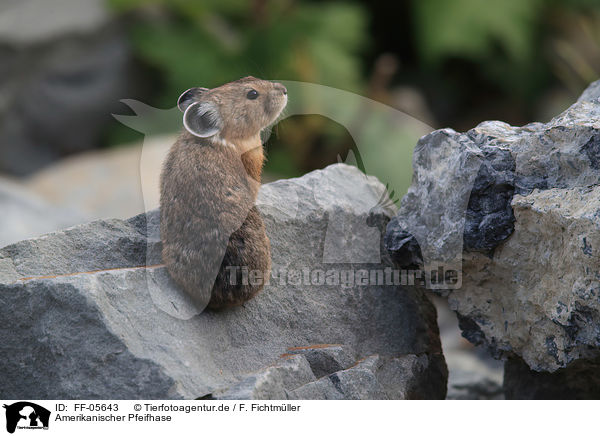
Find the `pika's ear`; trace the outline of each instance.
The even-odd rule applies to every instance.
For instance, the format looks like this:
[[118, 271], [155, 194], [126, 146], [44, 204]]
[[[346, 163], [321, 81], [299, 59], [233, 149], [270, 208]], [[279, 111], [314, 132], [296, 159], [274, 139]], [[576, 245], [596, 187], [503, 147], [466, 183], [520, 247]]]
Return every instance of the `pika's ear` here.
[[184, 127], [192, 134], [199, 137], [209, 137], [218, 133], [222, 128], [222, 119], [216, 106], [210, 102], [196, 102], [188, 106], [184, 113], [183, 120]]
[[209, 90], [208, 88], [199, 87], [195, 87], [187, 90], [178, 98], [177, 105], [181, 112], [185, 112], [186, 109], [193, 103], [199, 100], [199, 99], [205, 92]]

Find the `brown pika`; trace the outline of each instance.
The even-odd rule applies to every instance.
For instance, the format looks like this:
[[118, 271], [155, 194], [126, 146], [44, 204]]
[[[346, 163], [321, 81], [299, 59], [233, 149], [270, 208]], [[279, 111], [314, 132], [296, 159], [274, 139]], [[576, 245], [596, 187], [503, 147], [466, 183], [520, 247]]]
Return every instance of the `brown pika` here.
[[255, 205], [260, 183], [264, 157], [260, 132], [275, 121], [287, 103], [287, 89], [281, 84], [250, 77], [246, 77], [213, 89], [192, 88], [182, 94], [177, 105], [183, 113], [184, 129], [170, 150], [163, 167], [160, 180], [160, 225], [162, 245], [162, 257], [173, 280], [187, 292], [201, 309], [205, 307], [216, 309], [239, 305], [256, 295], [262, 288], [265, 280], [270, 274], [270, 246], [263, 221]]

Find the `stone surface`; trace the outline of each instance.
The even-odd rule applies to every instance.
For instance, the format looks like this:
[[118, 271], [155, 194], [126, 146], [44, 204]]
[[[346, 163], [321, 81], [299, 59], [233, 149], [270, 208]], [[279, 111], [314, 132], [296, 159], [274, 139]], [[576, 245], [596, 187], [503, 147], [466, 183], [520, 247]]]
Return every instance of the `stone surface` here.
[[438, 323], [443, 352], [448, 368], [448, 391], [446, 399], [457, 400], [492, 399], [504, 399], [502, 386], [504, 365], [502, 361], [497, 360], [490, 356], [486, 349], [480, 346], [476, 346], [461, 336], [461, 332], [456, 314], [449, 308], [447, 299], [432, 294], [431, 298], [435, 305], [438, 315]]
[[301, 354], [307, 360], [314, 375], [318, 378], [325, 376], [352, 366], [355, 362], [350, 353], [343, 346], [327, 344], [323, 346], [313, 347], [296, 347], [288, 349], [287, 354], [292, 355]]
[[389, 223], [386, 236], [386, 246], [396, 262], [403, 266], [418, 264], [426, 267], [437, 262], [452, 263], [459, 261], [462, 251], [465, 213], [473, 185], [484, 155], [479, 148], [465, 137], [457, 135], [449, 128], [426, 135], [419, 140], [413, 152], [413, 182], [406, 195], [402, 198], [400, 208], [396, 217]]
[[[297, 399], [351, 399], [355, 400], [366, 399], [372, 400], [391, 399], [423, 399], [440, 398], [440, 387], [445, 383], [440, 377], [445, 371], [429, 361], [427, 356], [406, 355], [395, 358], [383, 358], [378, 355], [372, 355], [353, 363], [349, 367], [318, 377], [315, 372], [307, 374], [306, 370], [308, 361], [307, 356], [311, 351], [305, 354], [285, 355], [281, 362], [249, 376], [236, 385], [221, 393], [217, 393], [213, 398], [222, 399], [276, 399], [280, 398]], [[293, 374], [293, 378], [288, 375]]]
[[579, 98], [577, 102], [587, 101], [591, 101], [600, 98], [600, 80], [599, 80], [595, 82], [594, 82], [587, 87]]
[[357, 400], [362, 399], [379, 400], [388, 398], [376, 375], [376, 371], [380, 361], [379, 355], [369, 356], [352, 367], [335, 373], [329, 376], [329, 379], [332, 383], [335, 389], [342, 393], [343, 399]]
[[109, 22], [109, 16], [102, 0], [55, 0], [51, 3], [45, 0], [6, 0], [0, 7], [0, 39], [13, 44], [26, 45], [43, 42], [64, 36], [66, 34], [84, 34], [101, 27]]
[[278, 399], [286, 399], [288, 396], [287, 392], [295, 389], [305, 384], [315, 381], [315, 377], [311, 370], [308, 361], [301, 355], [289, 356], [277, 363], [272, 365], [265, 369], [247, 377], [238, 383], [222, 392], [213, 394], [211, 397], [217, 399], [255, 399], [259, 400]]
[[397, 216], [388, 226], [386, 244], [397, 261], [422, 257], [421, 265], [439, 261], [462, 267], [462, 288], [440, 287], [439, 294], [448, 296], [450, 307], [458, 313], [463, 335], [474, 343], [486, 345], [496, 357], [519, 356], [532, 370], [552, 372], [567, 367], [581, 359], [586, 360], [600, 356], [600, 279], [599, 275], [600, 220], [600, 105], [597, 82], [590, 86], [578, 102], [546, 124], [534, 123], [521, 127], [514, 127], [498, 121], [485, 122], [464, 134], [448, 129], [433, 132], [420, 140], [413, 159], [414, 179]]
[[314, 400], [341, 400], [345, 399], [344, 394], [341, 390], [337, 388], [329, 377], [323, 377], [315, 381], [305, 384], [287, 393], [289, 399], [296, 400], [303, 400], [307, 399]]
[[25, 239], [34, 237], [80, 223], [84, 220], [83, 215], [67, 208], [63, 209], [52, 206], [17, 183], [0, 177], [0, 209], [3, 213], [0, 222], [0, 247]]
[[131, 54], [126, 39], [117, 22], [108, 13], [102, 0], [59, 0], [50, 2], [43, 0], [11, 0], [0, 5], [0, 56], [2, 60], [0, 73], [0, 171], [16, 175], [27, 175], [67, 154], [97, 147], [104, 128], [111, 119], [109, 114], [119, 109], [119, 99], [136, 96], [140, 81], [134, 79]]
[[[36, 173], [24, 181], [25, 186], [57, 207], [80, 210], [89, 220], [110, 218], [127, 218], [158, 207], [159, 203], [158, 177], [162, 168], [162, 163], [171, 145], [175, 140], [174, 135], [146, 137], [143, 144], [132, 144], [107, 150], [85, 152], [61, 160]], [[141, 165], [142, 154], [145, 159]]]
[[321, 362], [331, 356], [339, 357], [341, 346], [324, 345], [317, 347], [295, 347], [283, 356], [280, 362], [247, 377], [239, 383], [211, 397], [219, 399], [351, 399], [355, 400], [408, 399], [441, 399], [446, 371], [443, 362], [425, 354], [419, 355], [410, 354], [397, 357], [384, 357], [377, 355], [372, 355], [334, 371], [340, 365], [338, 360], [332, 366], [314, 365], [315, 361]]
[[[383, 232], [392, 212], [375, 207], [385, 188], [375, 179], [366, 177], [354, 167], [335, 165], [300, 178], [281, 181], [263, 186], [258, 200], [271, 242], [273, 269], [278, 273], [258, 296], [240, 307], [225, 311], [194, 314], [160, 265], [157, 210], [126, 220], [102, 220], [11, 245], [0, 250], [0, 275], [2, 354], [11, 357], [0, 362], [2, 397], [63, 398], [192, 398], [216, 396], [234, 388], [250, 397], [284, 398], [308, 394], [310, 388], [320, 398], [334, 393], [324, 379], [338, 373], [344, 398], [406, 395], [390, 381], [374, 383], [379, 371], [364, 363], [351, 367], [355, 362], [375, 355], [381, 363], [416, 356], [415, 362], [391, 366], [385, 379], [400, 380], [412, 397], [445, 398], [447, 372], [439, 342], [435, 308], [421, 291], [413, 287], [341, 282], [337, 284], [292, 280], [293, 271], [377, 269], [393, 265], [382, 246], [379, 263], [336, 264], [323, 262], [324, 242], [329, 237], [328, 222], [335, 216], [355, 223], [360, 215], [366, 228]], [[345, 247], [354, 259], [372, 258], [372, 241], [358, 231]], [[314, 353], [315, 344], [341, 344], [338, 348]], [[152, 296], [151, 286], [165, 292]], [[313, 351], [301, 353], [299, 346]]]

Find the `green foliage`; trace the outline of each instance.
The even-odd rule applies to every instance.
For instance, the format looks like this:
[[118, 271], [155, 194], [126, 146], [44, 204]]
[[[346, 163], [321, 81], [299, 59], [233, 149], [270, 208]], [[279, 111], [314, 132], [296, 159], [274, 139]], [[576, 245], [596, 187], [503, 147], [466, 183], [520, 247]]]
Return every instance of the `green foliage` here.
[[[129, 28], [132, 45], [138, 57], [158, 72], [162, 83], [152, 103], [162, 107], [173, 107], [180, 93], [193, 86], [212, 87], [248, 75], [274, 80], [295, 80], [328, 85], [361, 93], [362, 86], [360, 53], [367, 41], [365, 10], [355, 3], [322, 3], [316, 4], [297, 1], [243, 0], [108, 0], [115, 12], [130, 15], [132, 22]], [[299, 174], [299, 162], [293, 158], [294, 153], [273, 147], [266, 169], [278, 174], [290, 176]], [[128, 138], [120, 125], [107, 135], [110, 141]]]
[[414, 2], [414, 8], [420, 53], [426, 62], [438, 62], [446, 57], [453, 56], [472, 58], [476, 60], [487, 56], [497, 43], [513, 61], [522, 62], [532, 55], [535, 25], [540, 9], [540, 0], [506, 0], [500, 1], [478, 0], [423, 0]]
[[[131, 43], [138, 59], [151, 68], [159, 79], [154, 94], [147, 98], [148, 103], [167, 108], [173, 107], [181, 92], [192, 86], [212, 87], [248, 75], [274, 80], [293, 80], [330, 86], [364, 95], [371, 89], [371, 97], [394, 104], [393, 87], [398, 85], [436, 94], [428, 103], [428, 118], [440, 126], [451, 125], [467, 128], [486, 118], [496, 118], [522, 124], [538, 118], [540, 108], [550, 97], [553, 106], [570, 102], [586, 85], [600, 74], [600, 14], [598, 0], [411, 0], [405, 5], [392, 4], [384, 6], [367, 0], [342, 1], [290, 0], [107, 0], [113, 10], [127, 18]], [[279, 175], [290, 176], [325, 165], [348, 150], [347, 132], [325, 117], [304, 117], [285, 119], [281, 135], [270, 140], [267, 169]], [[400, 68], [390, 83], [374, 83], [384, 76], [373, 73], [368, 87], [363, 72], [376, 70], [375, 64], [367, 66], [385, 51], [391, 51], [399, 62]], [[362, 143], [386, 145], [376, 121], [364, 121]], [[110, 143], [115, 143], [131, 137], [131, 132], [122, 125], [105, 135]], [[410, 132], [394, 132], [400, 143], [415, 145]], [[378, 173], [392, 175], [397, 169], [382, 159]], [[350, 118], [357, 108], [351, 106], [339, 108]], [[561, 87], [569, 89], [571, 93], [552, 97]], [[405, 173], [409, 174], [410, 162], [406, 159]], [[367, 24], [376, 30], [369, 36]], [[403, 15], [397, 13], [406, 9], [412, 13]], [[290, 94], [290, 104], [299, 97]], [[390, 142], [390, 152], [399, 145]], [[403, 152], [411, 152], [407, 144]]]
[[543, 6], [542, 0], [506, 0], [500, 1], [478, 0], [422, 0], [413, 2], [417, 46], [420, 56], [426, 66], [437, 68], [445, 61], [451, 59], [460, 59], [472, 62], [476, 71], [481, 73], [491, 82], [515, 96], [520, 97], [534, 95], [542, 84], [540, 77], [543, 73], [540, 61], [539, 37]]
[[145, 0], [110, 0], [116, 10], [124, 12], [151, 6], [158, 10], [158, 17], [137, 21], [131, 28], [133, 45], [139, 56], [162, 73], [166, 86], [162, 89], [157, 104], [173, 105], [178, 95], [191, 86], [212, 87], [245, 75], [251, 75], [271, 79], [289, 79], [315, 82], [357, 91], [361, 89], [359, 52], [367, 38], [363, 11], [358, 5], [345, 3], [311, 4], [295, 2], [225, 0], [221, 1]]

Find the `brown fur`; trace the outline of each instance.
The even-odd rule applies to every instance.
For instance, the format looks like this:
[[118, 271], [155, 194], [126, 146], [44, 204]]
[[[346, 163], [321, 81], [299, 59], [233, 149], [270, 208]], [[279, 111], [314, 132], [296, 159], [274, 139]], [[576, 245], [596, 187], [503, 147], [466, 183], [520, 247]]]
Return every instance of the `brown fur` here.
[[[262, 271], [266, 278], [270, 272], [270, 247], [262, 219], [254, 205], [259, 189], [264, 156], [259, 134], [261, 130], [273, 122], [287, 103], [286, 91], [282, 85], [249, 77], [209, 90], [203, 90], [193, 94], [193, 101], [210, 104], [217, 108], [220, 116], [220, 132], [207, 138], [196, 136], [185, 129], [170, 150], [161, 172], [161, 236], [163, 247], [162, 255], [171, 276], [202, 308], [207, 304], [211, 308], [216, 309], [238, 305], [251, 298], [261, 290], [263, 285], [242, 284], [239, 270], [236, 284], [231, 283], [229, 266], [246, 267], [250, 270]], [[259, 91], [259, 98], [252, 100], [247, 98], [248, 89]]]

